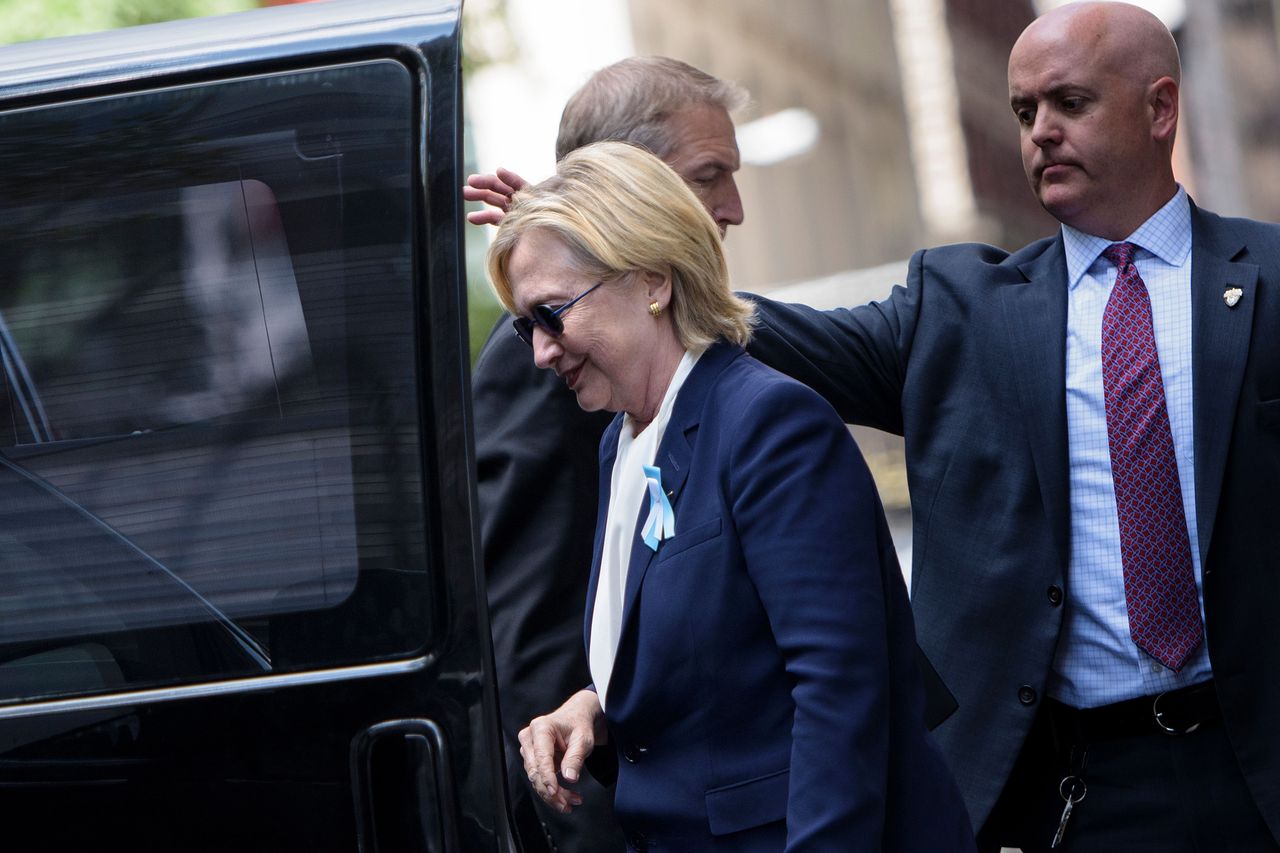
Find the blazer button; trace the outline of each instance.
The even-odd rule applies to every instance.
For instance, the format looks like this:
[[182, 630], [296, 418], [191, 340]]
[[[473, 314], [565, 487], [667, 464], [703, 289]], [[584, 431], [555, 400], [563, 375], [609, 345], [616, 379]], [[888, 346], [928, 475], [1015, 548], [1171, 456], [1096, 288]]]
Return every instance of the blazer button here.
[[1029, 706], [1035, 703], [1037, 699], [1037, 693], [1035, 689], [1029, 685], [1023, 685], [1018, 688], [1018, 697], [1020, 702], [1025, 706]]
[[629, 847], [636, 853], [645, 853], [648, 849], [648, 841], [645, 835], [639, 832], [633, 832], [628, 839]]
[[1047, 592], [1048, 599], [1051, 605], [1055, 607], [1060, 606], [1063, 600], [1063, 591], [1059, 586], [1050, 586]]
[[635, 763], [647, 752], [647, 748], [642, 746], [632, 744], [628, 744], [623, 748], [622, 753], [624, 759], [629, 763]]

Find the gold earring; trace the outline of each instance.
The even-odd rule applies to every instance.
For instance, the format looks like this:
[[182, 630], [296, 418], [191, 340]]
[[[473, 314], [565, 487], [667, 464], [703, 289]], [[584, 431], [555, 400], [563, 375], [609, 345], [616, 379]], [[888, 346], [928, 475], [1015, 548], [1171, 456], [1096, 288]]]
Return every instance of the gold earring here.
[[658, 317], [661, 313], [663, 309], [659, 302], [655, 300], [648, 307], [650, 314], [654, 317]]

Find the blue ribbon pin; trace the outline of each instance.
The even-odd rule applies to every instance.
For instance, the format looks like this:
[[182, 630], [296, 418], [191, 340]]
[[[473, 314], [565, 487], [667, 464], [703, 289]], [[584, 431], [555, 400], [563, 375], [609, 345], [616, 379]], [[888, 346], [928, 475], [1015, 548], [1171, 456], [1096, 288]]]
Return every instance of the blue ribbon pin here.
[[675, 534], [674, 511], [662, 486], [660, 469], [655, 466], [644, 466], [649, 498], [649, 513], [642, 530], [643, 541], [652, 550], [656, 552], [661, 540], [672, 538]]

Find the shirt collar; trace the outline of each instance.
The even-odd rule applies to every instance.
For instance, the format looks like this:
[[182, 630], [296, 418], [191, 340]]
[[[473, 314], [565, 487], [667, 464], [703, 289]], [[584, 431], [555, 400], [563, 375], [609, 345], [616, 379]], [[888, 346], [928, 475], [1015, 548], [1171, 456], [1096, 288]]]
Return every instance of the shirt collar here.
[[[1174, 197], [1122, 242], [1130, 242], [1171, 266], [1179, 267], [1184, 264], [1191, 250], [1192, 239], [1189, 201], [1185, 191], [1180, 185]], [[1066, 257], [1068, 288], [1074, 289], [1112, 241], [1092, 235], [1063, 224], [1061, 229]]]

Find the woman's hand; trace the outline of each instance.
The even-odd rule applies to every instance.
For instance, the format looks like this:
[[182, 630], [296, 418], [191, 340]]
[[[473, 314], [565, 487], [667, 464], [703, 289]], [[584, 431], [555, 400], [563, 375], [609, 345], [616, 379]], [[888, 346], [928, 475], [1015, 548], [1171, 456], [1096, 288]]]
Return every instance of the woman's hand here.
[[597, 693], [585, 689], [575, 694], [552, 713], [535, 718], [518, 735], [524, 767], [534, 791], [548, 804], [561, 813], [567, 813], [583, 802], [577, 793], [561, 784], [560, 779], [572, 784], [578, 782], [583, 764], [594, 748], [607, 742], [607, 730], [604, 723], [604, 715]]
[[526, 186], [526, 181], [517, 174], [507, 169], [499, 168], [496, 174], [470, 175], [463, 189], [463, 198], [468, 201], [478, 201], [490, 206], [485, 209], [468, 213], [467, 218], [470, 223], [478, 225], [487, 224], [498, 225], [504, 217], [508, 209], [511, 197], [518, 191]]

